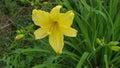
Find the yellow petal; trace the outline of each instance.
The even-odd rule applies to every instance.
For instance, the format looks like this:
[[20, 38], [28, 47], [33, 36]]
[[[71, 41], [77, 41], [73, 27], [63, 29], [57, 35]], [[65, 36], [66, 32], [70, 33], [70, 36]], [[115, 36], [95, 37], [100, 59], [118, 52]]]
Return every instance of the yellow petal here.
[[50, 15], [51, 19], [53, 20], [57, 20], [58, 18], [59, 13], [60, 15], [60, 8], [63, 8], [61, 7], [63, 6], [59, 5], [55, 7], [51, 10]]
[[55, 31], [55, 33], [50, 34], [49, 38], [49, 42], [51, 46], [54, 50], [55, 52], [60, 54], [61, 52], [62, 54], [62, 50], [64, 45], [63, 38], [63, 34], [59, 33], [61, 32]]
[[59, 22], [61, 26], [70, 27], [72, 24], [74, 18], [74, 14], [73, 11], [69, 11], [65, 13], [61, 13], [59, 16]]
[[37, 29], [34, 33], [35, 37], [35, 39], [41, 39], [47, 36], [48, 34], [47, 33], [47, 29], [43, 28], [41, 28]]
[[66, 27], [62, 27], [61, 30], [65, 36], [76, 37], [77, 33], [77, 30], [74, 29], [70, 27], [68, 28]]
[[38, 10], [34, 9], [32, 13], [32, 18], [35, 24], [41, 27], [45, 27], [49, 26], [50, 22], [49, 17], [49, 13], [45, 12], [46, 11]]
[[60, 13], [60, 9], [63, 7], [60, 5], [59, 5], [55, 7], [51, 10], [50, 14], [56, 14]]

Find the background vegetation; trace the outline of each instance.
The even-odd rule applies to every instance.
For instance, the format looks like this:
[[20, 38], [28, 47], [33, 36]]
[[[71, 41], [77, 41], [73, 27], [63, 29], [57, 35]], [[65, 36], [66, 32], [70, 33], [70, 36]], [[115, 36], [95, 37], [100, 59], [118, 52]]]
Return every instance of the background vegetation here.
[[[120, 43], [119, 45], [120, 37], [120, 0], [0, 0], [0, 68], [120, 68]], [[39, 9], [50, 12], [49, 11], [55, 6], [59, 4], [63, 6], [63, 7], [60, 12], [65, 12], [69, 10], [73, 10], [75, 14], [74, 22], [72, 26], [73, 27], [78, 30], [78, 34], [76, 38], [71, 38], [65, 37], [65, 45], [62, 54], [56, 54], [50, 46], [48, 42], [48, 41], [47, 37], [43, 39], [39, 40], [35, 40], [34, 37], [33, 32], [38, 28], [33, 22], [31, 18], [31, 13], [34, 8]]]

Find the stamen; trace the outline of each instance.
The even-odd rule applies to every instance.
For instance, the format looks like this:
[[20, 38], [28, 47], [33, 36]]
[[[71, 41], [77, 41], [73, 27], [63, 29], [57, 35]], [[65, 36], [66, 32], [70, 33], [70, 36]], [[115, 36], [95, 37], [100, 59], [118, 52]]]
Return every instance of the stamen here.
[[56, 21], [52, 22], [52, 23], [50, 27], [48, 32], [46, 33], [50, 34], [55, 30], [58, 28], [58, 23], [59, 22]]

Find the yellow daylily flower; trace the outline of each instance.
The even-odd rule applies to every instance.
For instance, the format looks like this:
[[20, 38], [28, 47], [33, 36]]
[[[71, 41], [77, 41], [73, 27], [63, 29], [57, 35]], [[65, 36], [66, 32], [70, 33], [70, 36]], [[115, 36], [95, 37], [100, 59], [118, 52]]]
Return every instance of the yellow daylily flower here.
[[32, 18], [36, 26], [37, 25], [41, 27], [35, 31], [34, 34], [36, 39], [41, 39], [47, 36], [48, 34], [49, 36], [49, 42], [51, 46], [54, 50], [56, 53], [62, 53], [62, 48], [63, 50], [64, 43], [63, 38], [64, 40], [64, 35], [66, 36], [75, 37], [77, 33], [77, 30], [76, 30], [72, 28], [71, 27], [74, 17], [74, 13], [71, 11], [69, 11], [65, 13], [60, 13], [60, 8], [61, 8], [63, 7], [59, 5], [55, 7], [51, 10], [51, 11], [50, 13], [40, 10], [38, 10], [34, 9], [32, 13]]

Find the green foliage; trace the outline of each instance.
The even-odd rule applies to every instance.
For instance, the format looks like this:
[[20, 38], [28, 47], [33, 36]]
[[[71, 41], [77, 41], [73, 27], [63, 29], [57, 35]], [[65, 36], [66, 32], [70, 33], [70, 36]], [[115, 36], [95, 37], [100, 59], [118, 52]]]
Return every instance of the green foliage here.
[[[88, 61], [85, 61], [86, 63], [85, 67], [93, 68], [94, 67], [106, 68], [115, 67], [119, 68], [120, 66], [115, 64], [115, 63], [110, 64], [111, 61], [117, 58], [117, 56], [115, 58], [114, 55], [117, 55], [119, 56], [119, 52], [115, 52], [115, 53], [111, 51], [111, 49], [114, 50], [118, 51], [119, 47], [118, 43], [119, 43], [120, 37], [119, 32], [120, 32], [119, 28], [117, 28], [120, 24], [117, 20], [118, 20], [119, 19], [116, 19], [120, 17], [119, 13], [120, 11], [118, 6], [120, 6], [120, 4], [119, 0], [114, 1], [114, 0], [82, 0], [63, 0], [63, 5], [67, 8], [73, 10], [76, 15], [75, 18], [74, 27], [76, 26], [77, 29], [80, 30], [77, 38], [80, 40], [84, 40], [84, 41], [80, 43], [83, 44], [79, 46], [81, 46], [80, 50], [86, 47], [86, 50], [83, 51], [88, 51], [91, 55], [90, 57], [89, 55]], [[119, 63], [119, 61], [114, 61], [117, 63]], [[97, 38], [101, 38], [104, 37], [103, 39], [99, 39]], [[117, 26], [115, 22], [117, 22]], [[116, 46], [117, 44], [118, 46]], [[99, 46], [100, 45], [102, 46]]]
[[[4, 14], [9, 17], [10, 23], [11, 23], [11, 27], [6, 27], [9, 29], [6, 33], [5, 31], [6, 36], [3, 35], [4, 31], [2, 34], [0, 31], [0, 40], [1, 38], [0, 45], [0, 68], [120, 68], [120, 43], [119, 45], [120, 39], [120, 6], [120, 0], [54, 0], [56, 1], [50, 0], [45, 0], [47, 1], [41, 0], [1, 0], [0, 3], [0, 14]], [[63, 6], [63, 7], [60, 12], [65, 12], [69, 10], [73, 10], [75, 14], [74, 22], [72, 26], [73, 27], [78, 30], [78, 34], [76, 38], [71, 38], [65, 37], [65, 43], [64, 47], [63, 52], [62, 54], [56, 54], [50, 46], [48, 42], [48, 38], [47, 37], [43, 39], [37, 40], [34, 39], [34, 35], [33, 33], [38, 27], [34, 25], [31, 17], [31, 13], [33, 9], [39, 9], [44, 10], [49, 12], [52, 7], [59, 4]], [[15, 37], [21, 35], [21, 34], [25, 36], [23, 36], [19, 39], [15, 39]], [[0, 23], [1, 25], [1, 20]]]
[[7, 0], [3, 0], [1, 1], [4, 6], [3, 6], [5, 13], [10, 14], [8, 15], [12, 15], [16, 12], [15, 11], [18, 7], [17, 3], [15, 2], [17, 1]]

